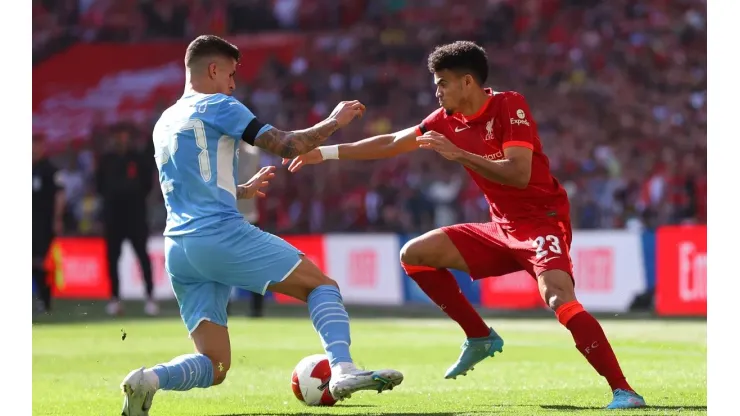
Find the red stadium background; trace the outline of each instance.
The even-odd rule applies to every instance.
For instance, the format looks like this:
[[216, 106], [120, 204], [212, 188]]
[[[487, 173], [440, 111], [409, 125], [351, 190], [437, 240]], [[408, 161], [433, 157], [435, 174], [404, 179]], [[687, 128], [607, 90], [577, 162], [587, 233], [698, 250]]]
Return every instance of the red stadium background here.
[[[322, 119], [337, 101], [354, 97], [369, 105], [365, 118], [332, 137], [335, 142], [352, 141], [416, 124], [435, 107], [434, 90], [424, 59], [434, 45], [460, 38], [475, 40], [487, 50], [490, 60], [489, 84], [496, 89], [521, 91], [531, 104], [552, 169], [569, 193], [575, 229], [634, 232], [642, 248], [629, 273], [619, 270], [618, 249], [601, 243], [574, 251], [578, 290], [617, 309], [625, 302], [609, 303], [611, 294], [637, 287], [626, 275], [642, 276], [648, 301], [634, 303], [638, 309], [655, 307], [659, 314], [706, 314], [705, 277], [701, 271], [705, 260], [706, 178], [706, 5], [701, 1], [574, 2], [568, 0], [436, 2], [434, 9], [419, 2], [327, 1], [255, 1], [246, 6], [229, 1], [213, 3], [208, 9], [196, 0], [164, 0], [153, 10], [143, 2], [34, 2], [33, 131], [44, 136], [53, 160], [66, 180], [64, 232], [56, 247], [65, 262], [56, 261], [55, 296], [105, 298], [108, 288], [101, 219], [101, 200], [94, 186], [99, 159], [110, 147], [113, 128], [124, 124], [143, 153], [148, 152], [152, 124], [160, 112], [181, 95], [184, 79], [182, 68], [184, 46], [198, 33], [217, 33], [238, 45], [245, 58], [239, 67], [236, 96], [268, 122], [287, 128], [308, 126]], [[423, 151], [411, 156], [376, 162], [323, 164], [297, 176], [278, 175], [267, 198], [259, 202], [260, 227], [285, 237], [318, 261], [326, 257], [319, 239], [326, 233], [378, 233], [410, 235], [451, 223], [485, 221], [487, 216], [481, 195], [460, 168]], [[498, 308], [539, 309], [543, 307], [532, 279], [509, 276], [470, 285], [470, 293], [480, 304]], [[377, 252], [358, 252], [347, 271], [351, 282], [376, 278]], [[149, 226], [154, 237], [162, 231], [165, 214], [157, 187], [148, 197]], [[692, 253], [680, 251], [688, 244], [674, 225], [692, 226]], [[128, 291], [137, 293], [141, 284], [137, 267], [124, 266], [128, 281], [137, 283]], [[167, 282], [160, 260], [154, 259], [156, 280]], [[279, 162], [262, 154], [260, 164]], [[167, 18], [167, 9], [184, 19]]]

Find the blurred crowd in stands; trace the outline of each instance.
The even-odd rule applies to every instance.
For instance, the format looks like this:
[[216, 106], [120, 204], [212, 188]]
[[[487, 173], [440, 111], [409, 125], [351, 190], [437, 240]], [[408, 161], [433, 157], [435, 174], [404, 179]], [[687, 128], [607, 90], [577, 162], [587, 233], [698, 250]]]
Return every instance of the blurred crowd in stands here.
[[[669, 223], [705, 223], [707, 194], [706, 2], [702, 0], [141, 0], [33, 0], [33, 61], [40, 62], [76, 42], [147, 42], [168, 39], [188, 40], [206, 32], [225, 36], [270, 31], [288, 31], [306, 36], [308, 46], [287, 65], [271, 60], [253, 83], [238, 83], [236, 95], [264, 121], [285, 129], [301, 129], [322, 120], [340, 100], [359, 99], [367, 105], [366, 116], [330, 138], [331, 143], [353, 141], [415, 125], [436, 108], [432, 78], [426, 67], [426, 56], [435, 45], [459, 39], [473, 40], [487, 48], [491, 69], [488, 84], [496, 90], [519, 90], [529, 101], [554, 173], [570, 194], [574, 228], [643, 228]], [[393, 159], [358, 163], [330, 162], [306, 168], [295, 174], [280, 169], [266, 199], [260, 200], [261, 227], [276, 233], [375, 231], [419, 232], [450, 223], [486, 221], [488, 215], [485, 200], [461, 167], [432, 152], [420, 151]], [[79, 142], [54, 158], [63, 171], [68, 203], [66, 232], [78, 234], [99, 233], [99, 200], [94, 183], [96, 164], [113, 129], [126, 131], [148, 157], [152, 125], [97, 125], [90, 140]], [[158, 186], [154, 186], [149, 198], [152, 232], [162, 230], [165, 214]], [[279, 159], [263, 154], [263, 164], [280, 164]]]

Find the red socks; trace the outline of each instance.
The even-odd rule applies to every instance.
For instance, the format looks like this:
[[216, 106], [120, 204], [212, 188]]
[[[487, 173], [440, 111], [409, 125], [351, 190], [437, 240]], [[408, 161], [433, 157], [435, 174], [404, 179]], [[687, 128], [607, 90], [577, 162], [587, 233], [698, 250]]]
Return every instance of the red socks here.
[[447, 269], [436, 269], [425, 266], [414, 266], [401, 263], [407, 273], [429, 297], [433, 301], [452, 319], [460, 325], [468, 338], [475, 338], [486, 337], [491, 333], [489, 328], [461, 291], [453, 275]]
[[[561, 324], [571, 332], [577, 348], [597, 372], [607, 380], [612, 390], [619, 389], [634, 391], [627, 382], [609, 342], [601, 326], [595, 318], [585, 310], [577, 300], [561, 305], [555, 312], [557, 317]], [[447, 269], [436, 269], [425, 266], [415, 266], [402, 263], [404, 270], [418, 285], [448, 316], [459, 324], [468, 338], [478, 338], [488, 336], [490, 332], [489, 328], [461, 291], [453, 275]]]
[[580, 351], [596, 371], [607, 380], [612, 390], [619, 389], [634, 391], [627, 382], [622, 372], [616, 357], [610, 345], [602, 328], [596, 319], [584, 309], [578, 301], [572, 301], [560, 306], [555, 312], [558, 319], [571, 333], [576, 344], [576, 348]]

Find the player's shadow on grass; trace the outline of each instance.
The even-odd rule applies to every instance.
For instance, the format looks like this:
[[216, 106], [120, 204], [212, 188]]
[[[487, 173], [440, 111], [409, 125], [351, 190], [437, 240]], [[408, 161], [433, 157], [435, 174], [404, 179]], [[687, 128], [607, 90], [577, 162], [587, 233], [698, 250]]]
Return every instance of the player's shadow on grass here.
[[[647, 407], [640, 409], [633, 409], [636, 410], [687, 410], [706, 411], [708, 406], [690, 406], [692, 405], [682, 406], [678, 405], [672, 406], [652, 406], [648, 405]], [[541, 408], [548, 410], [572, 411], [599, 410], [603, 410], [603, 407], [586, 407], [567, 405], [542, 405]]]

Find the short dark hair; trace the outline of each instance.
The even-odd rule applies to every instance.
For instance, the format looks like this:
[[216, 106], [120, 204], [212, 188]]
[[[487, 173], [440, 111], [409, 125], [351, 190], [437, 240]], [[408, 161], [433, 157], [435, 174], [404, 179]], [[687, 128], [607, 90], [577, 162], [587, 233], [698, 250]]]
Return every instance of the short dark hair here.
[[186, 67], [190, 67], [193, 63], [201, 58], [211, 56], [218, 56], [231, 58], [238, 62], [240, 60], [241, 54], [238, 47], [222, 38], [214, 35], [200, 35], [190, 43], [185, 54], [185, 63]]
[[431, 73], [447, 70], [457, 72], [462, 72], [471, 74], [480, 85], [484, 84], [488, 76], [488, 59], [485, 50], [480, 46], [470, 41], [457, 41], [452, 43], [438, 46], [432, 51], [428, 58], [428, 68]]

